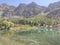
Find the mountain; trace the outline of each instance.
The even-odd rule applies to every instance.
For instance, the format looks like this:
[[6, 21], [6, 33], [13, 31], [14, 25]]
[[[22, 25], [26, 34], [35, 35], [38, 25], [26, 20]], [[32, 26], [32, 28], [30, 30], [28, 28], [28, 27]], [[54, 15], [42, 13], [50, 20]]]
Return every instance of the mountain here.
[[10, 10], [10, 11], [15, 9], [15, 7], [14, 6], [10, 6], [4, 3], [0, 5], [0, 9], [4, 12], [8, 10]]
[[50, 10], [58, 8], [60, 8], [60, 1], [54, 3], [52, 3], [47, 7], [51, 9]]
[[27, 17], [28, 19], [28, 17], [32, 17], [37, 15], [42, 12], [45, 12], [43, 11], [47, 8], [46, 7], [38, 5], [34, 2], [31, 3], [27, 5], [28, 4], [20, 4], [15, 10], [15, 15]]
[[47, 7], [41, 6], [39, 5], [34, 2], [33, 2], [29, 4], [25, 4], [23, 3], [18, 6], [19, 7], [12, 6], [5, 4], [5, 3], [0, 5], [0, 12], [3, 12], [1, 15], [2, 18], [19, 18], [24, 17], [28, 18], [33, 17], [39, 14], [41, 14], [41, 12], [44, 12], [46, 8]]
[[46, 10], [44, 11], [47, 12], [48, 12], [57, 8], [60, 8], [60, 1], [56, 2], [49, 4]]
[[27, 4], [23, 3], [18, 5], [17, 7], [8, 5], [4, 3], [5, 4], [0, 4], [0, 17], [3, 18], [10, 18], [8, 19], [13, 18], [20, 18], [18, 19], [23, 18], [28, 18], [35, 17], [42, 14], [46, 13], [48, 18], [55, 18], [60, 17], [60, 1], [57, 2], [56, 2], [49, 4], [49, 6], [48, 7], [42, 6], [39, 5], [34, 2]]
[[52, 3], [49, 5], [47, 10], [46, 11], [47, 13], [48, 11], [48, 13], [47, 17], [51, 18], [55, 18], [60, 17], [60, 1], [57, 2], [53, 3]]
[[2, 12], [1, 16], [4, 17], [8, 17], [9, 19], [10, 15], [12, 15], [12, 14], [15, 9], [15, 6], [10, 6], [4, 3], [5, 4], [0, 4], [0, 12]]

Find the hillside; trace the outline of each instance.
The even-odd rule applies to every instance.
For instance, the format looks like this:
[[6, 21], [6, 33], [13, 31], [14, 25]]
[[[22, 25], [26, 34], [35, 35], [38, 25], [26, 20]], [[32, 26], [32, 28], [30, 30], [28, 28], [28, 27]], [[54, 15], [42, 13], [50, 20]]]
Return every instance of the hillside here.
[[19, 7], [11, 6], [10, 6], [6, 4], [1, 4], [0, 7], [1, 10], [0, 11], [3, 12], [2, 17], [9, 18], [11, 18], [15, 16], [16, 17], [22, 17], [20, 16], [24, 17], [28, 17], [26, 18], [36, 16], [36, 15], [41, 14], [42, 11], [43, 13], [46, 8], [47, 7], [41, 6], [39, 5], [34, 2], [33, 2], [29, 4], [25, 4], [23, 3], [18, 6]]
[[15, 8], [15, 6], [10, 6], [4, 3], [2, 4], [0, 4], [0, 12], [3, 12], [1, 13], [3, 14], [0, 13], [1, 17], [8, 17], [9, 19], [10, 15], [11, 17]]
[[58, 2], [52, 3], [49, 5], [47, 10], [45, 11], [49, 12], [47, 17], [51, 18], [55, 18], [60, 17], [60, 1]]
[[32, 17], [37, 15], [42, 12], [46, 9], [46, 7], [38, 5], [35, 3], [33, 2], [27, 5], [25, 4], [21, 4], [15, 9], [16, 15], [21, 16], [28, 17]]
[[17, 6], [18, 7], [8, 5], [4, 3], [2, 4], [0, 4], [0, 17], [9, 19], [14, 18], [18, 18], [18, 19], [26, 17], [25, 18], [37, 17], [35, 16], [40, 15], [43, 13], [44, 15], [44, 13], [48, 13], [47, 16], [49, 18], [53, 17], [52, 18], [60, 17], [59, 13], [60, 15], [60, 1], [57, 2], [49, 4], [49, 6], [47, 7], [36, 4], [38, 3], [33, 2], [28, 4], [22, 3]]

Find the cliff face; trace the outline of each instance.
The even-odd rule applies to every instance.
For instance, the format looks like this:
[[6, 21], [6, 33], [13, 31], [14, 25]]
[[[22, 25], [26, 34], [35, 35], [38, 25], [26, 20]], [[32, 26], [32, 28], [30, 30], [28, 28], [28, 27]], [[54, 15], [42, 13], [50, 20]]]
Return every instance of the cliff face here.
[[19, 16], [29, 17], [33, 17], [33, 16], [37, 15], [45, 10], [45, 7], [43, 6], [37, 5], [37, 4], [33, 2], [27, 5], [25, 4], [20, 4], [15, 10], [15, 14]]
[[35, 16], [41, 13], [41, 12], [45, 12], [43, 11], [47, 8], [46, 7], [38, 5], [34, 2], [33, 2], [29, 4], [20, 4], [18, 7], [10, 6], [6, 4], [1, 4], [0, 7], [0, 11], [3, 12], [2, 17], [8, 17], [6, 18], [10, 17], [11, 18], [13, 16], [20, 16], [27, 17], [27, 18]]
[[49, 4], [49, 6], [48, 7], [42, 6], [39, 5], [34, 2], [33, 2], [29, 4], [25, 4], [23, 3], [18, 6], [19, 7], [11, 6], [10, 6], [6, 4], [0, 4], [0, 17], [5, 18], [3, 17], [9, 18], [18, 17], [16, 18], [23, 17], [29, 18], [32, 17], [37, 16], [39, 14], [43, 13], [47, 13], [47, 17], [52, 18], [60, 17], [60, 1], [58, 2], [57, 2]]
[[[60, 1], [59, 2], [52, 3], [48, 6], [48, 9], [45, 11], [49, 12], [47, 17], [49, 17], [49, 18], [57, 18], [57, 17], [60, 17]], [[47, 10], [48, 10], [48, 11]]]

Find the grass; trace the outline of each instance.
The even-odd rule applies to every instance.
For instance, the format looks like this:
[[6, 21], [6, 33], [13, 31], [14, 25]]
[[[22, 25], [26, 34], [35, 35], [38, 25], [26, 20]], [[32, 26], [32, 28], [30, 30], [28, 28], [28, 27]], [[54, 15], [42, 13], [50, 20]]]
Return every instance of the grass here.
[[[13, 30], [13, 32], [21, 32], [25, 31], [34, 30], [38, 29], [38, 27], [34, 26], [27, 25], [23, 25], [19, 27], [14, 27]], [[12, 30], [11, 29], [11, 31], [12, 31]]]
[[2, 45], [4, 44], [0, 42], [0, 45]]

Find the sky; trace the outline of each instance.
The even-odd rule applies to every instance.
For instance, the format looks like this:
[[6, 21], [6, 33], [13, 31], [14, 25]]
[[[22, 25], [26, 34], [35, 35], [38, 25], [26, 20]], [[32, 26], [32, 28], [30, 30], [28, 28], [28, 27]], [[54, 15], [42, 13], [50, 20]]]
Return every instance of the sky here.
[[17, 6], [21, 3], [25, 3], [28, 4], [32, 2], [36, 2], [38, 4], [43, 6], [47, 6], [51, 3], [53, 3], [58, 1], [60, 0], [0, 0], [0, 4], [5, 3], [9, 5], [12, 5]]

